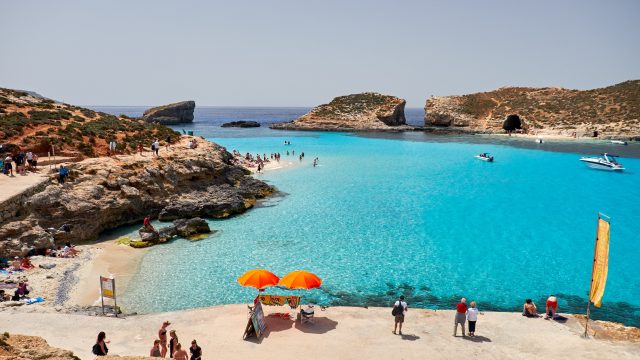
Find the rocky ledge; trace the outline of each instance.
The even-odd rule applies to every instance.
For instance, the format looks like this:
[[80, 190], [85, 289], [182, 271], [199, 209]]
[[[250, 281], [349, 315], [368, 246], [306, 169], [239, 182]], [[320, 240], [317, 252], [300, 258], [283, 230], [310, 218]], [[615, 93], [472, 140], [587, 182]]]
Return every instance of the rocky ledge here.
[[188, 149], [187, 144], [191, 137], [184, 136], [169, 151], [160, 151], [160, 157], [154, 157], [151, 153], [87, 159], [81, 162], [70, 165], [70, 175], [64, 185], [59, 185], [52, 174], [52, 182], [42, 191], [32, 195], [24, 201], [15, 217], [2, 224], [0, 228], [0, 257], [25, 255], [32, 249], [44, 249], [70, 241], [77, 243], [96, 238], [105, 230], [129, 224], [140, 223], [147, 214], [164, 221], [195, 217], [222, 218], [243, 212], [253, 206], [257, 200], [272, 193], [274, 188], [250, 176], [249, 171], [231, 163], [232, 155], [216, 144], [200, 140], [197, 149]]
[[158, 123], [166, 125], [185, 123], [192, 123], [194, 118], [195, 101], [184, 101], [180, 102], [156, 107], [146, 110], [143, 115], [143, 119], [147, 122], [152, 123]]
[[255, 121], [235, 121], [231, 122], [228, 122], [221, 125], [221, 127], [234, 127], [245, 128], [260, 127], [260, 123], [259, 123]]
[[515, 130], [533, 134], [546, 135], [557, 135], [581, 137], [621, 137], [632, 138], [640, 136], [640, 80], [625, 82], [608, 87], [590, 90], [572, 90], [560, 88], [541, 88], [507, 87], [488, 92], [477, 93], [459, 96], [432, 97], [427, 99], [425, 107], [425, 127], [440, 128], [483, 133], [503, 133], [507, 130]]
[[334, 98], [330, 103], [317, 106], [308, 113], [291, 122], [273, 124], [269, 127], [273, 129], [304, 130], [349, 131], [386, 130], [407, 130], [406, 121], [404, 113], [405, 100], [392, 96], [375, 93], [361, 93]]

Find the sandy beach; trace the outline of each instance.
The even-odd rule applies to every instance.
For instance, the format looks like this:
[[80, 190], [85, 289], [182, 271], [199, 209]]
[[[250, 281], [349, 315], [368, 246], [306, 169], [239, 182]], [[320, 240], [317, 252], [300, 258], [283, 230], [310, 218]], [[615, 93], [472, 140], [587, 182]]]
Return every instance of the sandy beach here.
[[[332, 307], [324, 311], [317, 310], [314, 324], [299, 322], [266, 316], [267, 330], [261, 340], [242, 341], [242, 334], [247, 321], [247, 305], [226, 305], [192, 310], [117, 318], [48, 313], [28, 313], [8, 311], [0, 313], [1, 331], [42, 336], [53, 346], [70, 350], [83, 359], [92, 358], [90, 350], [97, 332], [106, 331], [111, 354], [138, 356], [147, 355], [161, 323], [165, 320], [172, 321], [171, 329], [175, 329], [183, 344], [195, 338], [203, 349], [204, 358], [243, 359], [267, 356], [283, 359], [298, 359], [302, 357], [321, 359], [416, 359], [420, 358], [455, 359], [465, 358], [504, 359], [528, 358], [541, 359], [637, 359], [640, 353], [640, 342], [582, 338], [583, 326], [571, 316], [565, 324], [540, 318], [529, 319], [515, 313], [484, 313], [479, 319], [475, 338], [452, 337], [453, 312], [409, 309], [402, 336], [392, 334], [393, 319], [388, 308], [370, 308]], [[280, 312], [285, 308], [265, 307], [265, 313]]]

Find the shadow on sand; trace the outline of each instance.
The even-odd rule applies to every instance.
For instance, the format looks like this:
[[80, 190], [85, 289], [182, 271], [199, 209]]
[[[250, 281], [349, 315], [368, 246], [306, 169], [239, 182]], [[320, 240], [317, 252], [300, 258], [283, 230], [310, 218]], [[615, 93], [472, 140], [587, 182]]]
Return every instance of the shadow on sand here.
[[487, 338], [487, 337], [475, 335], [475, 336], [472, 337], [470, 336], [463, 337], [464, 339], [469, 341], [481, 343], [482, 342], [492, 342], [491, 339]]
[[301, 331], [306, 333], [319, 334], [323, 334], [335, 329], [337, 326], [338, 322], [325, 317], [315, 317], [312, 322], [304, 322], [306, 323], [295, 322], [295, 328]]
[[420, 336], [413, 334], [403, 334], [401, 335], [400, 335], [402, 340], [412, 341], [416, 341], [416, 340], [420, 339]]

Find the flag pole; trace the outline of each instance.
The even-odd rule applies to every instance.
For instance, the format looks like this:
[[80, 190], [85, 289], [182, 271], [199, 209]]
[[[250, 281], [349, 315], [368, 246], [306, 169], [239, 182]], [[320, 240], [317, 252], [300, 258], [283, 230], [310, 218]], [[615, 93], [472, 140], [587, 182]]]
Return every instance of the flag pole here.
[[590, 317], [590, 308], [591, 296], [591, 292], [593, 285], [593, 274], [596, 261], [597, 250], [598, 236], [598, 232], [600, 216], [600, 213], [598, 213], [597, 221], [596, 234], [596, 239], [594, 249], [594, 254], [592, 266], [592, 270], [589, 293], [587, 301], [586, 317], [584, 337], [587, 338], [588, 336], [588, 324]]

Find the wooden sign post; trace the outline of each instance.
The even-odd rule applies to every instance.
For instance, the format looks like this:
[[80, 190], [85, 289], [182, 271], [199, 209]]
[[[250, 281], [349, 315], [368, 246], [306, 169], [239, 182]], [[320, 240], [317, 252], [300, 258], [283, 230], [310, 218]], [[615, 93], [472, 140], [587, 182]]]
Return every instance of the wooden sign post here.
[[114, 300], [114, 313], [117, 318], [117, 305], [116, 296], [115, 283], [115, 279], [111, 277], [106, 277], [100, 276], [100, 287], [101, 295], [102, 309], [103, 315], [105, 314], [104, 305], [104, 297], [110, 298]]

